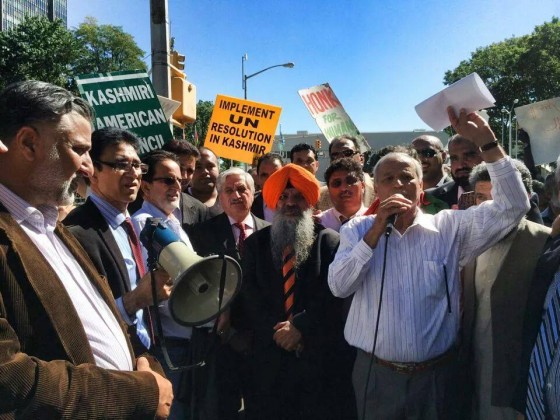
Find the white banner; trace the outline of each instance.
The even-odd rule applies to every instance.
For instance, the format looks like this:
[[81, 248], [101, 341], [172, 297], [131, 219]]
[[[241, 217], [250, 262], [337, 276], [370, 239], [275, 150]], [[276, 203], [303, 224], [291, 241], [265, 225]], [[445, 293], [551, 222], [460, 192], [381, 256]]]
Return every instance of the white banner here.
[[560, 97], [559, 97], [515, 108], [515, 113], [519, 127], [524, 129], [530, 135], [531, 148], [535, 164], [538, 165], [556, 161], [560, 153]]

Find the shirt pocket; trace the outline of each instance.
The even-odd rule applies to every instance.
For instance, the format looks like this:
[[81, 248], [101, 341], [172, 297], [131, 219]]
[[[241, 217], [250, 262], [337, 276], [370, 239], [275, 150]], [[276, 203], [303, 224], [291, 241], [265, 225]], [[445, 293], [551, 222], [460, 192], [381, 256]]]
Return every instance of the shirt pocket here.
[[423, 279], [420, 280], [425, 289], [425, 297], [435, 297], [440, 298], [446, 296], [446, 271], [445, 264], [441, 261], [435, 261], [425, 260], [422, 264], [422, 269]]

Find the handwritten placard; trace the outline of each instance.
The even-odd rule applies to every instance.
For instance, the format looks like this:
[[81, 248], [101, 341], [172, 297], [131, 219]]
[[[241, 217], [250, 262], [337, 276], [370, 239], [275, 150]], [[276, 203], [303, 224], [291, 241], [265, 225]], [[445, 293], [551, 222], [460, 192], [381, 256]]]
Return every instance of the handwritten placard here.
[[560, 153], [560, 97], [530, 104], [515, 108], [515, 113], [519, 126], [529, 134], [531, 142], [531, 148], [534, 160], [537, 165], [548, 163], [555, 161]]

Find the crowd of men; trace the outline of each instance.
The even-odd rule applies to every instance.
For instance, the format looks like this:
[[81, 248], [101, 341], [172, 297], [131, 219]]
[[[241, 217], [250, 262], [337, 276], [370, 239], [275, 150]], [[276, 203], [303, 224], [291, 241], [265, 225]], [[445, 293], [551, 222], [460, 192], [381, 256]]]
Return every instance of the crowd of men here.
[[[12, 83], [0, 96], [0, 418], [99, 418], [223, 420], [348, 419], [473, 419], [560, 418], [560, 219], [551, 213], [559, 207], [560, 169], [556, 172], [547, 209], [551, 227], [544, 226], [529, 169], [506, 155], [489, 126], [479, 115], [448, 110], [451, 125], [456, 132], [446, 147], [434, 136], [419, 136], [408, 145], [383, 150], [371, 175], [364, 171], [364, 157], [354, 136], [342, 135], [329, 144], [330, 165], [320, 183], [317, 150], [302, 143], [291, 148], [289, 164], [273, 152], [259, 157], [254, 173], [235, 167], [220, 172], [220, 160], [211, 150], [176, 139], [140, 158], [138, 137], [117, 127], [93, 131], [90, 105], [61, 88], [38, 81]], [[242, 287], [226, 311], [202, 326], [186, 326], [176, 322], [168, 305], [174, 279], [153, 263], [139, 238], [149, 219], [156, 217], [189, 249], [201, 256], [227, 255], [242, 266]], [[73, 208], [76, 189], [87, 201]]]

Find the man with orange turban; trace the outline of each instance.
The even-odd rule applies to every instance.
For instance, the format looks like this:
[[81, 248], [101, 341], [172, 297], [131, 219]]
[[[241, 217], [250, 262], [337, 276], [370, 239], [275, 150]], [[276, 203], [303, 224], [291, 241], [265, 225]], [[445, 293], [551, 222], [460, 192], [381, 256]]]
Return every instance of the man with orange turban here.
[[338, 233], [314, 223], [312, 213], [319, 196], [319, 184], [312, 174], [300, 166], [289, 164], [270, 176], [263, 187], [263, 197], [267, 206], [276, 210], [272, 225], [254, 233], [246, 240], [243, 263], [243, 287], [240, 297], [246, 324], [253, 334], [251, 366], [254, 393], [245, 400], [246, 419], [329, 419], [352, 418], [354, 407], [351, 379], [351, 353], [342, 336], [343, 323], [341, 300], [334, 298], [327, 286], [327, 271], [338, 245]]

